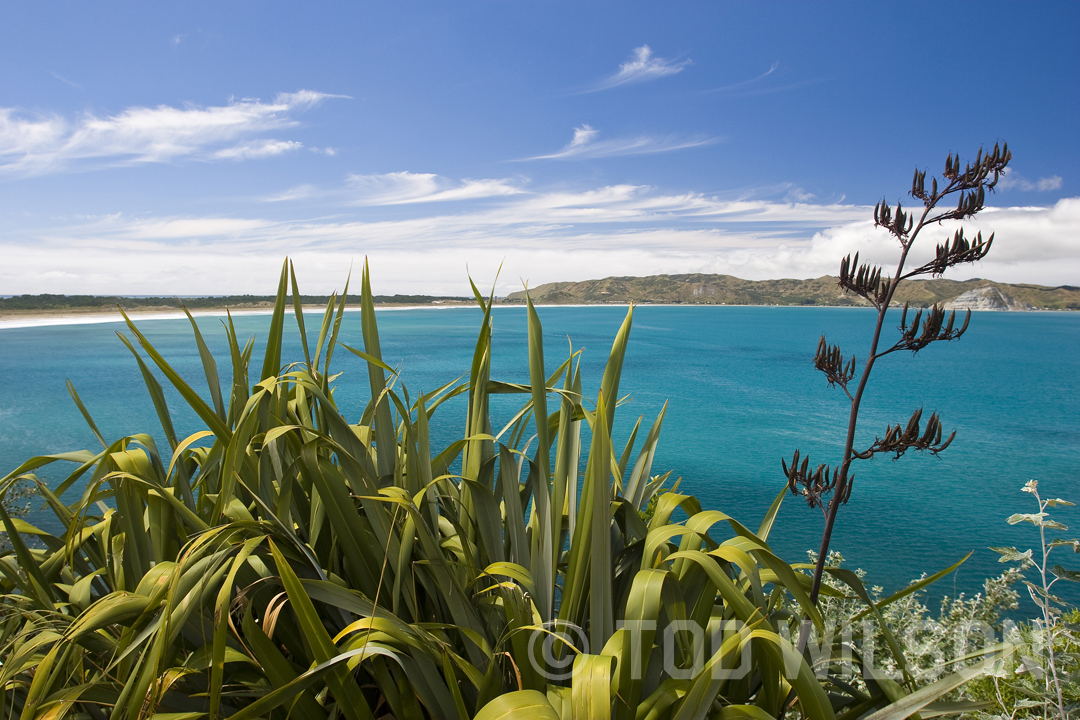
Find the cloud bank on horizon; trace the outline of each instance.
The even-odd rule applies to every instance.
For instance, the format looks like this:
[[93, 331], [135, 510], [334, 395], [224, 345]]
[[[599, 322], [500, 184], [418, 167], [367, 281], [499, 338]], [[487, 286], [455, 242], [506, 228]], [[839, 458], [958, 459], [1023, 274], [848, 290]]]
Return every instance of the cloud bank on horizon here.
[[[933, 171], [948, 152], [970, 153], [1005, 136], [1017, 157], [982, 213], [965, 227], [998, 237], [987, 261], [950, 270], [949, 277], [1080, 285], [1080, 203], [1072, 171], [1080, 162], [1080, 146], [1071, 121], [1080, 111], [1077, 95], [1059, 91], [1080, 81], [1080, 61], [1067, 50], [1080, 7], [939, 9], [940, 27], [906, 16], [894, 19], [912, 54], [930, 56], [947, 43], [961, 57], [1003, 24], [1015, 28], [994, 69], [978, 75], [945, 64], [931, 83], [911, 73], [908, 60], [880, 40], [874, 13], [849, 8], [788, 6], [783, 15], [727, 6], [663, 9], [646, 3], [612, 21], [613, 6], [560, 4], [542, 7], [508, 6], [480, 19], [455, 6], [421, 18], [393, 6], [362, 8], [332, 2], [320, 8], [277, 7], [256, 27], [238, 6], [177, 12], [74, 9], [70, 26], [57, 27], [34, 5], [18, 17], [0, 9], [0, 67], [5, 68], [0, 111], [0, 293], [212, 294], [269, 292], [282, 258], [289, 254], [310, 293], [340, 288], [349, 265], [369, 256], [377, 291], [468, 295], [468, 275], [490, 284], [500, 263], [499, 295], [543, 282], [664, 273], [723, 273], [751, 279], [831, 275], [848, 252], [887, 265], [896, 250], [871, 221], [874, 201], [902, 199], [912, 164]], [[928, 227], [914, 258], [926, 258], [952, 227]], [[279, 32], [289, 29], [289, 52], [282, 52]]]
[[[532, 285], [622, 275], [717, 273], [752, 279], [835, 275], [841, 256], [858, 251], [863, 259], [890, 267], [897, 250], [884, 232], [874, 228], [870, 206], [717, 198], [692, 193], [667, 195], [648, 187], [621, 185], [580, 192], [531, 192], [504, 179], [454, 182], [430, 174], [396, 173], [389, 176], [351, 177], [339, 191], [349, 202], [367, 207], [423, 206], [425, 211], [387, 219], [304, 218], [280, 219], [223, 216], [101, 217], [40, 233], [33, 243], [0, 241], [0, 253], [5, 259], [0, 284], [14, 294], [45, 292], [111, 294], [123, 286], [126, 294], [266, 294], [283, 257], [292, 256], [309, 292], [328, 292], [343, 286], [345, 269], [368, 256], [379, 293], [464, 294], [468, 276], [490, 283], [500, 262], [504, 268], [496, 289], [501, 296], [519, 289], [523, 278]], [[989, 207], [963, 226], [970, 232], [996, 233], [998, 238], [987, 261], [952, 269], [948, 278], [984, 277], [1007, 282], [1030, 282], [1033, 277], [1048, 285], [1067, 284], [1080, 274], [1080, 198], [1066, 198], [1049, 207]], [[935, 244], [949, 239], [956, 225], [928, 226], [911, 255], [913, 264], [931, 259]], [[439, 206], [466, 200], [485, 200], [451, 212]]]

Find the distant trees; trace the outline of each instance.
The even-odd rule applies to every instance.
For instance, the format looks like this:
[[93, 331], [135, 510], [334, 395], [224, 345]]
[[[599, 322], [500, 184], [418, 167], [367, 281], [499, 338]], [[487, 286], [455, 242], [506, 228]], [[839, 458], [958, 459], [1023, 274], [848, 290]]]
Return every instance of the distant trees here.
[[[113, 310], [118, 306], [129, 309], [166, 307], [180, 309], [182, 304], [190, 309], [230, 307], [265, 304], [268, 308], [273, 306], [276, 296], [237, 295], [222, 296], [188, 297], [183, 298], [160, 296], [139, 297], [47, 294], [33, 295], [24, 294], [5, 298], [0, 297], [0, 311], [91, 309]], [[470, 302], [470, 298], [462, 297], [394, 294], [373, 296], [373, 302], [380, 304], [429, 304], [436, 301], [451, 301]], [[331, 296], [307, 295], [299, 297], [302, 304], [326, 305]], [[288, 295], [287, 300], [291, 303], [293, 298]]]

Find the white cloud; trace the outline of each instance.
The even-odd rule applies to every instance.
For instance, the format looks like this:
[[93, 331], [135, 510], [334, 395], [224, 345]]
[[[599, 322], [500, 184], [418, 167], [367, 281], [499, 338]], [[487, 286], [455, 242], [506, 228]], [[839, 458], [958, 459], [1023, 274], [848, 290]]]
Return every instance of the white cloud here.
[[366, 175], [350, 175], [347, 181], [353, 204], [362, 205], [392, 205], [416, 203], [455, 201], [507, 196], [522, 193], [522, 189], [507, 179], [465, 179], [457, 183], [431, 173], [414, 173], [405, 171], [384, 174]]
[[308, 90], [302, 89], [294, 93], [279, 93], [275, 98], [275, 104], [283, 106], [287, 109], [299, 109], [304, 110], [313, 108], [322, 102], [327, 99], [336, 98], [348, 99], [349, 96], [329, 94]]
[[708, 145], [716, 142], [717, 138], [668, 136], [662, 137], [641, 136], [606, 140], [596, 140], [600, 132], [585, 123], [580, 127], [574, 129], [574, 135], [570, 142], [558, 152], [529, 158], [527, 160], [554, 159], [583, 159], [627, 155], [652, 154]]
[[589, 124], [585, 124], [580, 127], [574, 129], [574, 134], [570, 143], [564, 148], [563, 153], [569, 153], [578, 152], [589, 147], [599, 133], [593, 128]]
[[[371, 201], [379, 192], [388, 208], [375, 221], [364, 211], [327, 218], [264, 219], [255, 217], [106, 217], [32, 233], [8, 233], [0, 243], [0, 284], [7, 292], [110, 293], [212, 293], [270, 293], [282, 257], [294, 258], [306, 292], [324, 292], [341, 285], [347, 265], [370, 255], [378, 291], [468, 295], [466, 265], [479, 275], [476, 280], [489, 283], [500, 260], [506, 260], [498, 294], [519, 290], [518, 277], [529, 277], [531, 284], [617, 275], [700, 272], [723, 273], [751, 279], [787, 277], [806, 278], [835, 273], [844, 254], [859, 252], [865, 261], [885, 264], [889, 273], [898, 253], [894, 242], [871, 222], [872, 209], [864, 206], [744, 199], [727, 200], [695, 193], [671, 194], [644, 186], [614, 185], [577, 192], [515, 192], [479, 206], [424, 205], [421, 200], [456, 192], [462, 197], [497, 190], [507, 181], [452, 181], [426, 173], [392, 173], [355, 181], [351, 193], [365, 187]], [[969, 234], [996, 232], [995, 245], [986, 261], [949, 270], [952, 278], [984, 277], [1007, 282], [1080, 285], [1080, 198], [1070, 198], [1048, 207], [989, 207], [965, 225]], [[915, 247], [912, 264], [931, 258], [935, 244], [951, 236], [953, 226], [931, 226]], [[319, 191], [301, 186], [290, 191], [297, 196]], [[495, 184], [482, 192], [483, 182]]]
[[814, 199], [815, 195], [804, 190], [800, 187], [788, 184], [785, 199], [791, 202], [796, 202], [805, 203]]
[[275, 195], [263, 198], [264, 202], [281, 202], [307, 199], [320, 196], [324, 194], [320, 189], [313, 185], [309, 184], [304, 184], [289, 189]]
[[242, 144], [214, 152], [211, 157], [223, 159], [250, 159], [267, 157], [281, 154], [289, 151], [298, 149], [302, 147], [302, 143], [293, 141], [266, 140], [258, 142]]
[[268, 230], [274, 226], [274, 222], [256, 219], [232, 218], [176, 218], [152, 220], [135, 220], [125, 223], [116, 217], [107, 219], [101, 226], [123, 228], [118, 235], [133, 238], [152, 238], [156, 240], [188, 240], [195, 241], [205, 238], [213, 238], [224, 240], [249, 237]]
[[52, 76], [56, 79], [68, 85], [77, 89], [82, 90], [82, 86], [62, 76], [55, 72], [51, 72]]
[[642, 82], [679, 73], [693, 61], [689, 59], [678, 61], [655, 57], [648, 45], [642, 45], [632, 51], [631, 58], [622, 64], [617, 72], [599, 83], [593, 90], [603, 90], [626, 84]]
[[767, 77], [774, 73], [780, 65], [779, 61], [775, 61], [767, 71], [751, 79], [705, 91], [709, 93], [721, 92], [725, 92], [742, 89]]
[[505, 197], [524, 193], [522, 182], [509, 179], [464, 179], [457, 181], [430, 173], [417, 173], [403, 171], [383, 174], [353, 174], [348, 176], [343, 187], [331, 189], [320, 188], [309, 184], [301, 185], [261, 199], [265, 202], [277, 202], [318, 198], [351, 206], [392, 206], [436, 202], [448, 202]]
[[73, 121], [57, 115], [28, 116], [11, 108], [0, 108], [0, 173], [28, 175], [52, 173], [79, 167], [150, 162], [167, 162], [186, 157], [201, 159], [263, 157], [299, 147], [299, 143], [279, 140], [247, 141], [228, 147], [223, 146], [259, 133], [291, 127], [299, 124], [292, 114], [309, 108], [334, 95], [302, 90], [296, 93], [281, 93], [270, 104], [254, 99], [242, 99], [223, 106], [131, 107], [115, 115], [101, 117], [88, 112]]
[[[953, 279], [986, 278], [1006, 282], [1025, 282], [1047, 285], [1080, 284], [1080, 245], [1072, 239], [1080, 235], [1080, 198], [1062, 199], [1051, 207], [990, 207], [974, 218], [961, 224], [969, 238], [982, 231], [984, 239], [994, 232], [995, 242], [987, 258], [975, 264], [958, 266], [949, 270], [946, 276]], [[725, 253], [707, 266], [710, 272], [725, 272], [747, 278], [788, 277], [813, 277], [836, 273], [840, 257], [860, 252], [860, 260], [882, 265], [886, 274], [891, 274], [897, 260], [897, 248], [894, 240], [882, 229], [874, 228], [871, 219], [829, 227], [814, 233], [808, 242], [785, 242], [773, 247]], [[932, 259], [936, 245], [950, 239], [960, 224], [949, 223], [925, 228], [913, 249], [908, 266], [914, 267]]]
[[1001, 190], [1016, 189], [1023, 191], [1035, 191], [1044, 192], [1061, 189], [1063, 182], [1062, 177], [1057, 175], [1040, 178], [1035, 181], [1031, 181], [1008, 168], [1004, 172], [997, 186]]

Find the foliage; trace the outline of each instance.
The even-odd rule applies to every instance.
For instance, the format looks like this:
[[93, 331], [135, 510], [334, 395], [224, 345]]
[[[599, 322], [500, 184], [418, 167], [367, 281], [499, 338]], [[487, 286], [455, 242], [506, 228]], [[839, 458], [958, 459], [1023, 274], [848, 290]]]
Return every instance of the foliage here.
[[[1011, 648], [985, 673], [942, 697], [973, 719], [1072, 717], [1080, 705], [1080, 609], [1067, 610], [1049, 589], [1058, 579], [1071, 580], [1070, 570], [1048, 564], [1048, 555], [1056, 548], [1077, 549], [1077, 541], [1044, 538], [1041, 559], [1031, 549], [1023, 552], [1011, 547], [992, 548], [1002, 555], [1001, 562], [1017, 562], [1019, 567], [1009, 567], [1001, 576], [986, 580], [983, 592], [972, 597], [942, 598], [936, 614], [921, 598], [925, 587], [936, 577], [924, 577], [885, 599], [881, 587], [871, 587], [868, 598], [826, 591], [818, 604], [825, 628], [834, 628], [825, 643], [818, 631], [811, 632], [807, 648], [816, 670], [827, 664], [832, 672], [861, 691], [864, 682], [852, 660], [871, 665], [894, 679], [910, 673], [920, 684], [935, 682], [981, 660], [979, 650], [1000, 641]], [[1045, 514], [1046, 507], [1072, 505], [1063, 499], [1042, 500], [1034, 480], [1024, 487], [1039, 503], [1039, 513], [1011, 515], [1009, 523], [1029, 522], [1044, 529], [1065, 529]], [[843, 557], [833, 550], [825, 562], [824, 590], [845, 592]], [[1044, 612], [1043, 619], [1017, 624], [1012, 620], [1019, 607], [1016, 586], [1021, 585]], [[890, 649], [891, 641], [903, 646], [906, 667], [900, 667]], [[798, 631], [799, 609], [792, 606], [788, 635]], [[808, 574], [816, 565], [816, 553], [810, 552], [810, 563], [795, 566]], [[1035, 570], [1037, 583], [1025, 579], [1024, 570]], [[862, 579], [865, 573], [856, 569], [853, 574]]]
[[[382, 358], [367, 267], [360, 292], [364, 351], [338, 341], [346, 295], [329, 299], [312, 352], [301, 308], [294, 304], [303, 360], [282, 362], [287, 290], [300, 296], [288, 263], [282, 271], [261, 371], [252, 366], [253, 342], [240, 343], [230, 317], [227, 323], [232, 383], [221, 387], [216, 362], [189, 314], [207, 380], [208, 401], [191, 387], [128, 320], [134, 343], [122, 334], [141, 371], [170, 448], [163, 454], [149, 433], [106, 441], [72, 386], [72, 396], [103, 448], [32, 458], [0, 481], [0, 496], [20, 481], [33, 482], [64, 532], [52, 535], [0, 510], [14, 550], [0, 556], [0, 700], [6, 717], [37, 718], [409, 718], [622, 718], [779, 717], [789, 710], [817, 720], [874, 713], [875, 720], [906, 717], [969, 677], [957, 672], [928, 687], [867, 676], [858, 690], [830, 675], [819, 678], [783, 635], [793, 607], [825, 627], [808, 594], [810, 579], [774, 555], [767, 543], [783, 492], [755, 532], [718, 510], [703, 510], [692, 496], [660, 489], [666, 477], [651, 472], [664, 410], [637, 447], [638, 425], [621, 453], [611, 441], [633, 308], [616, 336], [595, 402], [584, 399], [576, 352], [549, 373], [538, 314], [528, 304], [528, 381], [510, 382], [491, 379], [492, 300], [474, 290], [482, 321], [468, 379], [413, 396]], [[331, 358], [344, 351], [365, 360], [372, 401], [351, 424], [333, 399]], [[451, 397], [467, 397], [465, 435], [442, 450], [430, 448], [431, 416]], [[177, 436], [154, 366], [208, 427], [185, 438]], [[519, 394], [524, 404], [497, 433], [488, 402], [493, 394]], [[56, 488], [45, 487], [34, 472], [58, 460], [76, 465]], [[868, 596], [860, 578], [841, 574], [826, 594]], [[68, 505], [59, 498], [78, 486], [82, 496]], [[903, 652], [893, 644], [894, 661], [903, 665]], [[712, 643], [696, 643], [695, 627]], [[590, 447], [582, 453], [583, 423]]]
[[[36, 494], [36, 487], [27, 481], [19, 481], [8, 488], [0, 501], [9, 515], [13, 517], [23, 517], [31, 510], [32, 499]], [[7, 538], [6, 530], [0, 529], [0, 552], [8, 551], [12, 547]]]
[[1027, 622], [1014, 625], [1008, 623], [1004, 637], [1016, 650], [990, 672], [965, 686], [964, 696], [988, 702], [991, 707], [973, 715], [980, 720], [1053, 717], [1058, 708], [1056, 690], [1047, 688], [1049, 656], [1052, 646], [1061, 687], [1065, 714], [1056, 713], [1057, 717], [1075, 717], [1075, 709], [1080, 705], [1080, 637], [1075, 630], [1080, 623], [1080, 609], [1063, 613], [1061, 620], [1064, 630], [1048, 636], [1040, 622]]
[[[956, 569], [957, 563], [930, 577], [924, 576], [886, 598], [881, 587], [873, 585], [866, 596], [844, 594], [847, 573], [864, 579], [864, 571], [843, 569], [844, 557], [832, 550], [825, 564], [824, 592], [818, 604], [826, 628], [833, 628], [830, 646], [823, 642], [821, 633], [812, 632], [808, 645], [816, 667], [825, 662], [837, 663], [848, 657], [847, 666], [835, 668], [861, 691], [864, 685], [862, 677], [854, 671], [854, 660], [868, 664], [890, 677], [902, 680], [906, 673], [921, 683], [936, 682], [982, 658], [979, 650], [996, 644], [1002, 637], [1003, 613], [1017, 609], [1017, 594], [1013, 587], [1019, 574], [1011, 568], [1000, 576], [985, 581], [983, 591], [969, 598], [962, 593], [956, 598], [942, 597], [936, 615], [923, 599], [926, 587]], [[967, 685], [948, 696], [955, 701], [990, 700], [969, 693]], [[810, 563], [795, 566], [808, 574], [816, 567], [816, 553], [809, 551]], [[798, 611], [792, 606], [789, 634], [798, 631]], [[904, 648], [902, 666], [890, 647], [893, 641]]]
[[1080, 539], [1047, 538], [1047, 530], [1067, 531], [1068, 527], [1049, 517], [1048, 508], [1074, 506], [1072, 502], [1058, 498], [1043, 499], [1038, 493], [1038, 481], [1030, 480], [1021, 490], [1033, 497], [1038, 509], [1037, 513], [1016, 513], [1007, 519], [1008, 524], [1030, 523], [1039, 529], [1040, 544], [1037, 552], [1030, 549], [1022, 552], [1014, 547], [991, 547], [1001, 555], [999, 562], [1017, 562], [1020, 574], [1031, 569], [1037, 573], [1036, 582], [1022, 579], [1032, 600], [1040, 609], [1042, 617], [1026, 628], [1016, 630], [1014, 640], [1021, 648], [1019, 669], [1011, 667], [1012, 673], [1002, 672], [994, 678], [996, 696], [1006, 710], [1005, 695], [1019, 696], [1015, 706], [1047, 710], [1056, 709], [1058, 717], [1064, 720], [1080, 703], [1080, 634], [1077, 627], [1078, 615], [1074, 610], [1068, 622], [1064, 616], [1065, 602], [1051, 591], [1059, 581], [1080, 582], [1080, 572], [1050, 564], [1050, 554], [1060, 548], [1069, 548], [1075, 553], [1080, 552]]
[[[825, 463], [811, 469], [810, 459], [795, 451], [790, 467], [782, 460], [782, 467], [791, 493], [803, 496], [811, 507], [821, 508], [826, 517], [810, 599], [816, 603], [839, 507], [849, 500], [855, 478], [850, 467], [855, 460], [867, 460], [878, 454], [893, 454], [897, 459], [909, 450], [927, 451], [934, 455], [949, 447], [955, 432], [943, 440], [940, 418], [933, 412], [922, 427], [922, 409], [916, 410], [905, 424], [892, 425], [865, 450], [855, 448], [859, 410], [875, 361], [901, 349], [915, 353], [934, 342], [958, 339], [968, 327], [970, 311], [957, 329], [955, 311], [947, 316], [943, 306], [936, 304], [925, 311], [917, 310], [909, 320], [909, 306], [905, 304], [897, 338], [892, 345], [878, 349], [886, 317], [899, 285], [917, 276], [939, 277], [951, 266], [979, 261], [989, 252], [995, 236], [967, 238], [962, 228], [956, 231], [951, 241], [938, 246], [934, 259], [913, 269], [905, 269], [910, 253], [921, 231], [930, 224], [968, 219], [983, 209], [987, 189], [992, 191], [1012, 156], [1005, 144], [984, 155], [981, 148], [974, 162], [967, 164], [962, 172], [959, 156], [948, 155], [940, 188], [936, 176], [927, 190], [926, 171], [915, 170], [910, 196], [924, 204], [921, 213], [905, 212], [899, 202], [894, 209], [884, 200], [876, 205], [874, 213], [875, 226], [883, 228], [900, 244], [900, 256], [892, 277], [884, 276], [882, 267], [860, 264], [858, 255], [845, 257], [841, 263], [838, 286], [859, 296], [877, 309], [876, 324], [863, 368], [857, 373], [855, 355], [845, 356], [837, 345], [830, 345], [823, 334], [813, 363], [826, 377], [829, 385], [841, 387], [850, 404], [845, 444], [840, 461], [834, 468]], [[956, 196], [956, 209], [939, 209], [939, 203]]]

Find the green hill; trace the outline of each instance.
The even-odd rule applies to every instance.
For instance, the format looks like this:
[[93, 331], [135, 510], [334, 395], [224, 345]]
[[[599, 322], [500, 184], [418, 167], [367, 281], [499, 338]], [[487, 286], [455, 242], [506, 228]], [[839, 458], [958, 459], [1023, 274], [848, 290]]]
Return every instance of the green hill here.
[[[639, 303], [761, 305], [816, 305], [843, 306], [866, 305], [862, 298], [843, 292], [837, 285], [837, 278], [829, 276], [803, 280], [791, 279], [752, 281], [725, 275], [701, 274], [684, 274], [641, 277], [615, 277], [577, 282], [558, 282], [541, 285], [529, 291], [533, 301], [546, 304]], [[1038, 309], [1080, 310], [1080, 287], [1070, 286], [1047, 287], [1038, 285], [1001, 283], [980, 279], [961, 281], [942, 279], [908, 281], [900, 286], [895, 299], [919, 307], [950, 300], [968, 291], [986, 287], [995, 287], [1004, 294]], [[507, 302], [523, 302], [525, 296], [523, 291], [508, 295]]]

